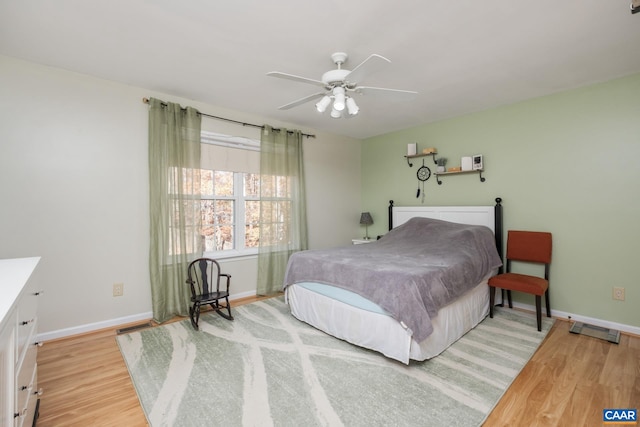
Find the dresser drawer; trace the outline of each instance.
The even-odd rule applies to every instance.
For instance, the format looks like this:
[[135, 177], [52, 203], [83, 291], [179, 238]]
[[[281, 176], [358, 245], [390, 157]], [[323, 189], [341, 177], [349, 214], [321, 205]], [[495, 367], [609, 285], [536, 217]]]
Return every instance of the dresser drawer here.
[[[29, 395], [27, 404], [25, 408], [25, 412], [22, 418], [22, 422], [24, 427], [29, 427], [33, 426], [33, 422], [38, 401], [39, 397], [35, 389], [34, 389], [30, 395]], [[34, 385], [37, 381], [34, 378]]]
[[18, 415], [15, 419], [14, 427], [27, 426], [32, 426], [39, 397], [37, 389], [37, 366], [33, 365], [32, 376], [29, 381], [33, 385], [23, 390], [19, 390], [17, 395]]
[[35, 342], [37, 333], [37, 318], [34, 318], [28, 321], [18, 321], [18, 325], [16, 329], [16, 342], [17, 346], [16, 361], [16, 366], [20, 363], [29, 347], [34, 347]]
[[18, 318], [19, 322], [29, 321], [31, 319], [35, 318], [37, 312], [39, 291], [38, 293], [30, 283], [23, 293], [22, 297], [18, 303]]
[[32, 345], [27, 348], [24, 361], [17, 372], [16, 378], [17, 408], [22, 409], [26, 407], [27, 397], [31, 394], [37, 391], [37, 384], [33, 381], [37, 379], [36, 372], [37, 346]]
[[25, 346], [29, 343], [34, 341], [37, 330], [36, 326], [37, 322], [38, 293], [34, 290], [32, 285], [28, 284], [17, 306], [17, 334], [16, 338], [17, 346], [17, 357], [16, 361], [18, 363], [23, 354]]

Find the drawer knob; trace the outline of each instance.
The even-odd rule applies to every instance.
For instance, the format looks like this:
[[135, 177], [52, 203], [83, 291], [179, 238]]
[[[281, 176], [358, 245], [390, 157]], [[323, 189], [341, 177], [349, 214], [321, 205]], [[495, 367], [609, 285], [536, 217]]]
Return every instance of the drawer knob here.
[[20, 391], [30, 390], [33, 389], [33, 383], [32, 383], [27, 386], [27, 385], [20, 386], [18, 389]]
[[25, 408], [19, 413], [14, 413], [14, 418], [22, 417], [26, 415], [28, 410]]
[[23, 320], [20, 324], [24, 326], [25, 325], [27, 325], [34, 322], [36, 320], [32, 318], [32, 319], [24, 321]]

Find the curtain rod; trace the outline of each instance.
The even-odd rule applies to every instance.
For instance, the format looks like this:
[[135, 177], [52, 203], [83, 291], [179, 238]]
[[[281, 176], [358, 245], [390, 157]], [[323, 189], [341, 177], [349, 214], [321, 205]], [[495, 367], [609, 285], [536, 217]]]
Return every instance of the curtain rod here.
[[[200, 112], [198, 112], [200, 115], [211, 118], [224, 121], [235, 123], [244, 126], [256, 127], [257, 128], [264, 129], [265, 126], [248, 123], [243, 122], [217, 116], [207, 114]], [[316, 134], [310, 134], [302, 133], [302, 136], [309, 138], [316, 138]], [[142, 103], [149, 104], [149, 98], [142, 98]], [[163, 107], [168, 105], [166, 103], [162, 102]], [[280, 128], [274, 128], [275, 131], [280, 131]], [[288, 131], [290, 134], [294, 132]]]

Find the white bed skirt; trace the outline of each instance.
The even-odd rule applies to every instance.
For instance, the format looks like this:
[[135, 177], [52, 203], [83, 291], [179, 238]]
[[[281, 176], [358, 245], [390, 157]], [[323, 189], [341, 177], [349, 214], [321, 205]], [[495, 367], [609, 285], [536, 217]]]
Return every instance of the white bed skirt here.
[[408, 364], [410, 359], [421, 361], [437, 356], [485, 318], [489, 311], [489, 292], [486, 279], [455, 301], [439, 310], [437, 318], [432, 319], [434, 331], [427, 339], [419, 343], [413, 340], [410, 331], [389, 315], [377, 313], [356, 307], [294, 284], [286, 288], [285, 296], [293, 314], [296, 318], [309, 324], [326, 333], [359, 346], [380, 352], [386, 356]]

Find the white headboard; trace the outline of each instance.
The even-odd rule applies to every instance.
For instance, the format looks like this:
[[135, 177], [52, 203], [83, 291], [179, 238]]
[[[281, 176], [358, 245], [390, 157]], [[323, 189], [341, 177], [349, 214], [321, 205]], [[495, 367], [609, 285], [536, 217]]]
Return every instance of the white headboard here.
[[[496, 206], [440, 206], [410, 207], [395, 207], [393, 200], [389, 201], [388, 213], [389, 217], [389, 230], [398, 226], [406, 222], [413, 217], [423, 217], [443, 220], [456, 223], [487, 226], [494, 232], [497, 249], [501, 259], [503, 252], [503, 227], [502, 198], [496, 197]], [[502, 266], [499, 271], [502, 272]]]
[[404, 223], [414, 217], [422, 217], [443, 220], [456, 223], [476, 225], [483, 225], [488, 227], [495, 232], [495, 206], [441, 206], [419, 207], [397, 207], [393, 206], [393, 220], [392, 225], [394, 228]]

